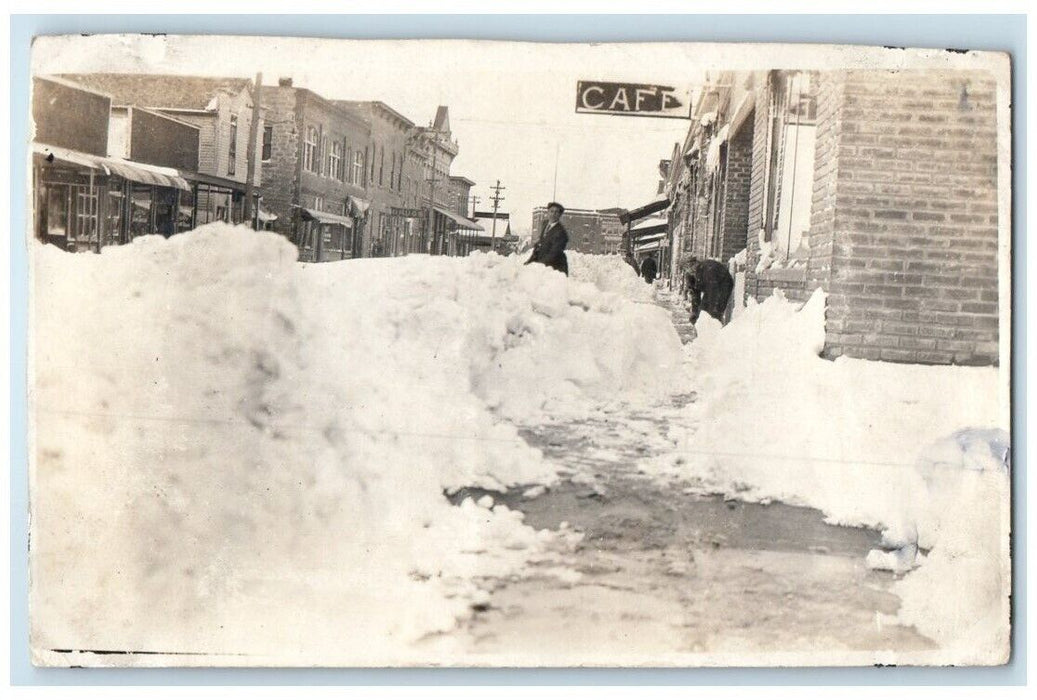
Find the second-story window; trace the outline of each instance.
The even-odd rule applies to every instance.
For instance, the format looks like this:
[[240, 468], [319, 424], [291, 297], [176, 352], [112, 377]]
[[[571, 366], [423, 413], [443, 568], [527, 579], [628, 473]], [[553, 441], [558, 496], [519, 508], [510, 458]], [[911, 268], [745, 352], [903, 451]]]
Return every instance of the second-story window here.
[[378, 181], [379, 186], [383, 186], [384, 162], [384, 146], [381, 146], [379, 152], [380, 158], [379, 158]]
[[230, 115], [230, 127], [228, 157], [228, 174], [234, 175], [236, 171], [237, 151], [238, 123], [237, 115]]
[[329, 167], [328, 176], [338, 180], [342, 180], [342, 143], [337, 141], [332, 143], [332, 147], [328, 156], [329, 162]]
[[264, 126], [262, 146], [262, 161], [269, 161], [272, 156], [272, 136], [273, 126]]
[[330, 169], [328, 141], [328, 137], [323, 135], [320, 137], [320, 150], [318, 155], [319, 161], [318, 165], [321, 175], [326, 176], [330, 176]]
[[396, 154], [391, 152], [391, 167], [389, 183], [389, 188], [393, 189], [395, 184], [396, 178]]
[[318, 133], [316, 128], [311, 126], [307, 128], [304, 144], [304, 169], [311, 172], [317, 172], [318, 163], [317, 162], [317, 151]]
[[359, 186], [362, 186], [363, 173], [364, 169], [363, 154], [358, 148], [354, 153], [354, 157], [352, 171], [352, 184]]

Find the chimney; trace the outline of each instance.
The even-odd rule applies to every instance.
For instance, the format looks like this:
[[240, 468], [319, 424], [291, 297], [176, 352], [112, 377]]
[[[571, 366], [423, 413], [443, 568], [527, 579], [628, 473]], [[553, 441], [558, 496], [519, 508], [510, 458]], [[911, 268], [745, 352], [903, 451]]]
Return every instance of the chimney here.
[[280, 87], [293, 87], [293, 79], [289, 77], [283, 77], [279, 79], [278, 83]]

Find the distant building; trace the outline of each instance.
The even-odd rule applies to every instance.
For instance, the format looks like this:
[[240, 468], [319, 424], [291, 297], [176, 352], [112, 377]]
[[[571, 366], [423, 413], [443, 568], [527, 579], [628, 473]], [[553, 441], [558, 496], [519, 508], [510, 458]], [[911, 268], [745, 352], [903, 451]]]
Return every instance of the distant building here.
[[[623, 234], [626, 228], [620, 221], [619, 216], [622, 210], [618, 209], [609, 209], [595, 210], [566, 208], [562, 220], [569, 234], [568, 249], [591, 254], [619, 254]], [[532, 233], [532, 243], [536, 242], [547, 221], [547, 207], [538, 207], [533, 210]]]
[[363, 247], [363, 256], [396, 256], [412, 252], [415, 236], [420, 230], [420, 219], [412, 208], [407, 206], [407, 194], [404, 187], [409, 141], [415, 126], [412, 121], [383, 102], [377, 101], [354, 101], [336, 100], [336, 104], [359, 115], [370, 124], [369, 157], [367, 176], [367, 191], [371, 200], [371, 207], [368, 215], [370, 234]]
[[301, 260], [325, 261], [359, 257], [364, 246], [365, 232], [370, 225], [370, 205], [368, 164], [371, 127], [362, 116], [304, 88], [294, 86], [291, 79], [283, 78], [277, 85], [263, 88], [262, 102], [268, 114], [269, 128], [265, 129], [261, 151], [264, 174], [263, 200], [276, 217], [274, 228], [298, 245]]

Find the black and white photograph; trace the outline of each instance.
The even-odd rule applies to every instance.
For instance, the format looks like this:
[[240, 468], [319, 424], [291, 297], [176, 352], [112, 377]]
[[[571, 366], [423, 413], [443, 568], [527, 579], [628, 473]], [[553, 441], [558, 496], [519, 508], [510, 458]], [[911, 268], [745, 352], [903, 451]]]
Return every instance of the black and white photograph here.
[[819, 44], [560, 43], [107, 33], [36, 36], [31, 53], [31, 133], [28, 192], [29, 330], [29, 643], [39, 667], [721, 667], [1000, 666], [1011, 659], [1011, 55], [1007, 53]]

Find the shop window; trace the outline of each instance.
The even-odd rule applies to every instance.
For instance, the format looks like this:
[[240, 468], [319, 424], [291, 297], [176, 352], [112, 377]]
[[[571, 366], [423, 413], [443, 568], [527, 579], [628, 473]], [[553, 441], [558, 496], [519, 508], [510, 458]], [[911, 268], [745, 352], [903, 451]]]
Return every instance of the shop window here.
[[69, 187], [51, 184], [46, 187], [46, 202], [44, 230], [47, 236], [58, 237], [67, 237], [68, 233], [69, 201]]
[[768, 135], [769, 153], [765, 191], [766, 197], [764, 240], [771, 242], [775, 249], [787, 259], [795, 254], [802, 244], [809, 225], [812, 198], [817, 109], [817, 73], [776, 71], [771, 77], [770, 125]]
[[188, 231], [194, 228], [194, 203], [195, 197], [193, 192], [181, 192], [177, 214], [177, 223], [176, 228], [178, 232]]
[[153, 234], [152, 221], [152, 187], [145, 185], [133, 185], [131, 192], [130, 232], [132, 237]]

